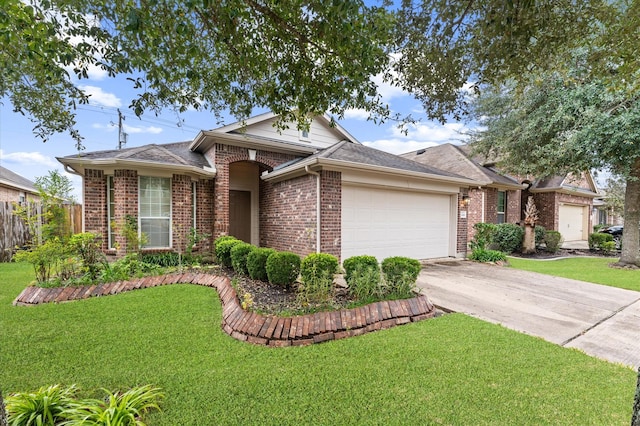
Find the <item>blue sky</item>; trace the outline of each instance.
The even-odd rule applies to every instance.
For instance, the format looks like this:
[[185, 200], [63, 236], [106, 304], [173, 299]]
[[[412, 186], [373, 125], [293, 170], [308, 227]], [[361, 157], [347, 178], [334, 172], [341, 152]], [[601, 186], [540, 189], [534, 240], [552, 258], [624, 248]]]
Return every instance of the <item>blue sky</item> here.
[[[89, 78], [78, 82], [90, 95], [90, 105], [80, 105], [77, 111], [77, 127], [84, 138], [85, 151], [116, 149], [118, 140], [118, 107], [125, 116], [125, 130], [128, 135], [127, 148], [152, 143], [163, 143], [192, 140], [201, 129], [211, 129], [219, 126], [211, 113], [189, 111], [178, 117], [170, 110], [157, 117], [152, 113], [145, 113], [141, 119], [137, 118], [128, 107], [135, 95], [130, 82], [123, 77], [110, 78], [97, 69], [89, 74]], [[448, 142], [460, 143], [463, 138], [461, 134], [466, 129], [463, 123], [452, 121], [444, 125], [426, 120], [419, 102], [399, 89], [383, 83], [380, 79], [376, 79], [383, 97], [393, 111], [403, 115], [411, 114], [422, 121], [417, 125], [410, 127], [407, 135], [402, 134], [394, 123], [376, 124], [366, 121], [367, 114], [362, 111], [350, 111], [340, 123], [345, 129], [365, 145], [393, 153], [402, 153], [437, 144]], [[0, 108], [0, 164], [5, 167], [31, 180], [48, 174], [49, 170], [57, 169], [64, 170], [55, 158], [76, 153], [74, 141], [66, 134], [53, 135], [45, 144], [31, 132], [35, 125], [26, 117], [14, 112], [9, 99], [3, 99]], [[74, 185], [76, 199], [81, 202], [81, 179], [77, 176], [69, 175]], [[224, 124], [236, 121], [231, 116]], [[182, 125], [177, 125], [182, 118]]]

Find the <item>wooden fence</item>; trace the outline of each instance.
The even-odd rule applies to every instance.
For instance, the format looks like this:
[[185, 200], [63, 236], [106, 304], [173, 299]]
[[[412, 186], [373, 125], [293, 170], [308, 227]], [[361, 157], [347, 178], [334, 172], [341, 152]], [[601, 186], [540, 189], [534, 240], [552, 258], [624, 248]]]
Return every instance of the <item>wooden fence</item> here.
[[[16, 250], [28, 244], [31, 240], [32, 236], [28, 226], [22, 218], [15, 214], [15, 207], [13, 203], [9, 202], [0, 202], [0, 262], [9, 262]], [[71, 205], [64, 205], [67, 215], [67, 220], [69, 227], [70, 233], [78, 233], [82, 232], [82, 205], [76, 204]], [[37, 204], [32, 206], [32, 214], [39, 214], [41, 211], [41, 206]]]

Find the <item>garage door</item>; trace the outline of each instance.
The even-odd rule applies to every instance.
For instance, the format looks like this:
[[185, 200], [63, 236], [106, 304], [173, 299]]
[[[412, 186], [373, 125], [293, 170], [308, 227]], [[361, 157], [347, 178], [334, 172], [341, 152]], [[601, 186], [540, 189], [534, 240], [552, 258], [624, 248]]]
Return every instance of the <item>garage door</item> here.
[[583, 229], [584, 219], [583, 214], [584, 210], [583, 206], [567, 205], [560, 205], [559, 210], [559, 230], [565, 241], [577, 241], [583, 239]]
[[390, 256], [405, 256], [417, 259], [444, 257], [449, 256], [452, 231], [451, 214], [451, 195], [446, 195], [381, 188], [375, 188], [343, 185], [342, 192], [342, 259], [357, 255], [372, 255], [381, 260]]

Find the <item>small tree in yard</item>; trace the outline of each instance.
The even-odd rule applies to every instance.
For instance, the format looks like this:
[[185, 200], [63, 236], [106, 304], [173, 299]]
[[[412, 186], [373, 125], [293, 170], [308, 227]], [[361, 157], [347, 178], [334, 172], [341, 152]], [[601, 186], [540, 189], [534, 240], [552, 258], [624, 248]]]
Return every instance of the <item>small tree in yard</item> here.
[[538, 219], [538, 211], [532, 196], [529, 196], [524, 212], [525, 217], [524, 222], [524, 235], [522, 251], [525, 254], [530, 254], [535, 253], [536, 249], [535, 227]]

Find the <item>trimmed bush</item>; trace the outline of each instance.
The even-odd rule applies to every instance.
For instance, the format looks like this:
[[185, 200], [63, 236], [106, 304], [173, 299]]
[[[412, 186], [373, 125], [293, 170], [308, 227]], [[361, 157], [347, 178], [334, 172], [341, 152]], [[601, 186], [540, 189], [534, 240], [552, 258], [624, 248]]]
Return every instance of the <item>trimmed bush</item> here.
[[232, 266], [235, 272], [239, 274], [246, 275], [248, 274], [247, 263], [247, 257], [250, 252], [256, 249], [256, 247], [252, 245], [247, 243], [242, 242], [237, 244], [236, 244], [231, 248], [230, 253], [231, 260]]
[[608, 255], [612, 253], [612, 252], [616, 250], [616, 242], [614, 241], [607, 241], [602, 244], [601, 248], [604, 254]]
[[503, 223], [496, 226], [496, 230], [493, 236], [493, 243], [496, 245], [497, 249], [505, 253], [509, 254], [521, 248], [524, 235], [524, 230], [520, 226], [509, 223]]
[[267, 276], [270, 283], [277, 285], [288, 286], [295, 282], [299, 274], [301, 260], [299, 255], [289, 252], [277, 252], [272, 254], [267, 258], [266, 267]]
[[221, 264], [228, 267], [232, 267], [231, 250], [235, 244], [244, 243], [240, 240], [236, 239], [232, 237], [222, 240], [215, 245], [215, 252], [217, 261]]
[[328, 299], [332, 293], [333, 287], [333, 277], [337, 270], [339, 265], [339, 261], [336, 257], [329, 254], [321, 253], [314, 253], [308, 255], [302, 260], [300, 268], [300, 273], [303, 285], [299, 287], [299, 295], [309, 301], [323, 301]]
[[536, 247], [538, 247], [544, 243], [544, 237], [546, 230], [545, 228], [539, 225], [536, 225], [534, 229], [535, 229], [535, 243]]
[[562, 236], [560, 232], [551, 230], [547, 230], [545, 233], [545, 241], [548, 252], [554, 253], [558, 252], [562, 244], [563, 240]]
[[269, 248], [257, 248], [248, 253], [246, 262], [247, 266], [247, 270], [249, 275], [252, 279], [264, 281], [268, 280], [266, 269], [266, 263], [268, 258], [271, 254], [276, 253], [276, 250]]
[[419, 261], [410, 258], [397, 256], [384, 259], [381, 265], [381, 269], [384, 277], [385, 285], [385, 294], [398, 298], [406, 298], [413, 297], [412, 289], [414, 289], [416, 281], [421, 269], [421, 265]]
[[[589, 249], [592, 250], [601, 250], [606, 242], [613, 242], [614, 240], [613, 235], [606, 233], [600, 233], [596, 232], [589, 235], [588, 241]], [[615, 248], [615, 241], [614, 243], [614, 250]]]
[[506, 254], [498, 250], [474, 249], [468, 259], [478, 262], [487, 263], [494, 263], [500, 261], [506, 261], [507, 259]]
[[365, 267], [369, 267], [374, 268], [379, 270], [379, 264], [377, 260], [374, 256], [364, 255], [350, 257], [343, 261], [343, 267], [345, 271], [345, 279], [348, 283], [356, 269], [361, 269]]
[[482, 249], [486, 249], [493, 241], [493, 237], [497, 229], [497, 225], [490, 223], [475, 223], [474, 228], [475, 232], [473, 238], [470, 242], [470, 248], [473, 250], [478, 248]]

